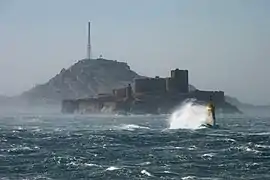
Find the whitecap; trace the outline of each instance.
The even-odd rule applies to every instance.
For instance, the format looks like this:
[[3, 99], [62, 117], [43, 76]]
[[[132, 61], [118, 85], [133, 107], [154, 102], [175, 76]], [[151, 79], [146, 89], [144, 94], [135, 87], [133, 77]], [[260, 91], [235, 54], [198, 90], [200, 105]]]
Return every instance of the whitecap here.
[[204, 157], [212, 157], [216, 154], [214, 153], [207, 153], [202, 155]]
[[225, 138], [224, 140], [228, 142], [235, 142], [237, 141], [231, 138]]
[[20, 126], [16, 127], [15, 129], [19, 130], [23, 130], [24, 128]]
[[236, 149], [245, 151], [246, 152], [252, 152], [258, 154], [256, 153], [260, 153], [260, 151], [253, 149], [247, 146], [242, 146], [238, 147], [235, 147]]
[[68, 166], [79, 166], [79, 164], [73, 161], [70, 161], [72, 162], [65, 164]]
[[258, 133], [249, 133], [246, 135], [270, 135], [270, 132], [260, 132]]
[[132, 131], [136, 129], [151, 129], [149, 127], [141, 126], [133, 124], [124, 124], [120, 126], [115, 127], [118, 129], [123, 130], [128, 130]]
[[148, 171], [144, 170], [142, 170], [141, 173], [147, 175], [148, 176], [152, 176]]
[[102, 167], [100, 165], [89, 163], [84, 163], [84, 166], [91, 167]]
[[270, 146], [266, 145], [255, 144], [255, 147], [260, 148], [270, 148]]
[[16, 147], [6, 150], [9, 152], [14, 152], [27, 151], [33, 151], [33, 149], [29, 147], [28, 147], [18, 146], [20, 147]]
[[177, 149], [184, 149], [184, 147], [175, 146], [174, 148]]
[[137, 164], [142, 166], [146, 165], [150, 165], [152, 163], [150, 162], [144, 162], [139, 164]]
[[120, 168], [112, 166], [110, 167], [109, 167], [105, 170], [108, 171], [112, 171], [120, 169]]
[[197, 178], [194, 176], [187, 176], [180, 179], [185, 180], [192, 180]]
[[198, 148], [194, 145], [190, 147], [189, 146], [188, 150], [194, 150]]
[[51, 178], [45, 176], [39, 175], [35, 177], [34, 176], [34, 180], [37, 180], [42, 179], [51, 180]]
[[200, 157], [208, 159], [213, 159], [211, 158], [215, 156], [215, 153], [208, 153], [204, 154]]
[[63, 131], [61, 128], [55, 128], [54, 131], [58, 132]]

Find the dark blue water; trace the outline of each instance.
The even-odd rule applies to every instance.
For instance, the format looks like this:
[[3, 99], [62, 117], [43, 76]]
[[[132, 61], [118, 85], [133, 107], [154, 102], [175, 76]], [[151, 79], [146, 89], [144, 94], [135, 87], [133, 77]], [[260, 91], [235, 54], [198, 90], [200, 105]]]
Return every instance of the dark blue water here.
[[219, 116], [218, 124], [221, 128], [215, 129], [182, 130], [180, 129], [170, 130], [165, 116], [132, 116], [128, 117], [110, 116], [72, 116], [50, 115], [25, 115], [1, 115], [0, 120], [0, 179], [126, 179], [234, 179], [270, 179], [270, 118], [266, 116], [262, 117], [244, 116]]

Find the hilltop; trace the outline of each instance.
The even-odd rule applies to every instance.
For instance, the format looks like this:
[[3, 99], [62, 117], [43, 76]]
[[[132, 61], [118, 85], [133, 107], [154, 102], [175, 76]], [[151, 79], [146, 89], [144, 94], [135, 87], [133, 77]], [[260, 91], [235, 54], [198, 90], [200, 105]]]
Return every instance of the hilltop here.
[[110, 93], [113, 88], [118, 88], [126, 86], [129, 83], [135, 78], [142, 77], [135, 72], [131, 70], [127, 63], [110, 60], [102, 59], [84, 59], [79, 61], [67, 69], [62, 69], [59, 73], [44, 84], [38, 85], [30, 90], [23, 93], [20, 97], [32, 101], [36, 101], [43, 100], [49, 102], [54, 101], [56, 102], [65, 99], [84, 98], [94, 96], [98, 93]]

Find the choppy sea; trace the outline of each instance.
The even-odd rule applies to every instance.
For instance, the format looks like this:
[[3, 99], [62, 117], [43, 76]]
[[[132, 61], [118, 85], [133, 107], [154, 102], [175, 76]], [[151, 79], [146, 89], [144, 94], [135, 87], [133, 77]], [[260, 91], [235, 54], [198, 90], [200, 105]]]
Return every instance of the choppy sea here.
[[270, 115], [222, 115], [217, 115], [219, 128], [171, 129], [168, 115], [155, 116], [151, 115], [144, 116], [90, 115], [70, 115], [29, 113], [31, 114], [0, 114], [0, 180], [35, 179], [60, 179], [64, 180], [75, 179], [124, 179], [166, 179], [184, 180], [203, 179], [207, 180], [216, 179], [260, 179], [265, 180], [270, 178]]

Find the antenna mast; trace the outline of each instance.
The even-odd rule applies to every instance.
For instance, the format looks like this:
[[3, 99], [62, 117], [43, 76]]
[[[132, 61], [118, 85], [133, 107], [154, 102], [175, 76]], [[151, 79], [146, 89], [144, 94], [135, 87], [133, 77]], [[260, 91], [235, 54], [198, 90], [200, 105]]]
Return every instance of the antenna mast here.
[[89, 59], [90, 61], [91, 57], [91, 34], [90, 29], [91, 31], [90, 27], [91, 29], [91, 24], [92, 23], [88, 22], [88, 37], [87, 52], [87, 59]]

